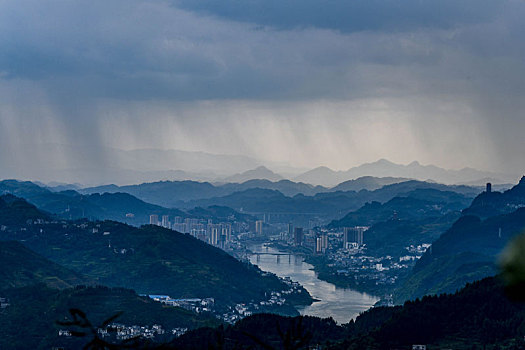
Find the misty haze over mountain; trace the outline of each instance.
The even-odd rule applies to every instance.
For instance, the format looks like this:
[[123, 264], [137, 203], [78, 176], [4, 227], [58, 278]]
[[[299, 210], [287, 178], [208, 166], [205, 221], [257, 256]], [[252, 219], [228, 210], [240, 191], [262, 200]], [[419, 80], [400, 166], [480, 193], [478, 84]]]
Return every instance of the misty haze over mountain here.
[[54, 144], [48, 144], [37, 148], [27, 157], [5, 159], [0, 170], [0, 178], [11, 178], [35, 180], [54, 185], [58, 183], [79, 183], [85, 185], [97, 185], [113, 183], [119, 185], [134, 184], [164, 180], [190, 180], [223, 183], [240, 183], [255, 179], [262, 179], [274, 182], [284, 179], [327, 187], [333, 187], [343, 182], [366, 176], [379, 177], [390, 177], [431, 181], [447, 184], [481, 185], [486, 182], [503, 183], [514, 183], [521, 175], [489, 172], [468, 168], [457, 170], [444, 169], [433, 165], [423, 165], [416, 161], [406, 165], [396, 164], [384, 159], [350, 168], [345, 171], [336, 171], [323, 166], [312, 169], [295, 168], [275, 162], [268, 162], [241, 155], [225, 155], [175, 150], [142, 149], [129, 151], [112, 148], [103, 148], [103, 156], [99, 157], [84, 148]]

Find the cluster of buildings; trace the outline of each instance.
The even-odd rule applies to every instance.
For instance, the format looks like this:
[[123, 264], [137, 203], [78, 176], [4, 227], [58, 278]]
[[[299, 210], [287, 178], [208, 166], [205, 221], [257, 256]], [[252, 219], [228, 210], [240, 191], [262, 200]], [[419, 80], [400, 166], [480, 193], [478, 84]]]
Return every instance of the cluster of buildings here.
[[368, 230], [369, 227], [363, 226], [357, 226], [353, 227], [345, 227], [343, 230], [343, 246], [346, 250], [355, 245], [360, 246], [364, 245], [364, 232]]
[[431, 248], [431, 244], [427, 243], [422, 243], [424, 244], [416, 245], [411, 245], [405, 248], [409, 254], [415, 255], [421, 257], [426, 251], [427, 250]]
[[[160, 336], [170, 335], [176, 337], [184, 334], [189, 329], [185, 328], [175, 328], [167, 332], [161, 325], [155, 324], [150, 327], [148, 326], [144, 326], [132, 325], [130, 326], [118, 323], [112, 323], [103, 328], [98, 328], [97, 331], [99, 337], [103, 338], [115, 339], [119, 341], [123, 341], [136, 338], [150, 339], [154, 339]], [[72, 333], [68, 330], [61, 329], [57, 331], [59, 337], [71, 337]]]
[[289, 287], [289, 289], [277, 292], [278, 291], [273, 291], [268, 295], [268, 299], [257, 302], [244, 303], [240, 303], [228, 308], [228, 311], [220, 315], [217, 315], [218, 318], [225, 322], [232, 324], [241, 319], [255, 313], [268, 312], [272, 312], [273, 308], [284, 305], [286, 302], [287, 295], [290, 295], [294, 293], [300, 293], [302, 290], [300, 284], [292, 281], [288, 276], [283, 280]]
[[[169, 215], [163, 215], [161, 216], [161, 220], [159, 220], [159, 215], [155, 214], [151, 214], [150, 217], [149, 223], [152, 225], [162, 226], [163, 227], [167, 228], [171, 228], [171, 224], [169, 220]], [[180, 219], [182, 218], [178, 217], [176, 217]]]
[[305, 230], [300, 227], [294, 227], [289, 223], [286, 231], [282, 231], [279, 239], [294, 247], [302, 247], [316, 254], [323, 254], [326, 259], [326, 266], [332, 274], [352, 279], [355, 286], [390, 286], [396, 283], [399, 276], [402, 272], [414, 265], [427, 249], [432, 249], [430, 244], [411, 245], [405, 248], [405, 254], [401, 256], [371, 256], [367, 254], [366, 237], [369, 227], [363, 226], [344, 227], [338, 230], [329, 230], [325, 228], [317, 228]]
[[[302, 292], [302, 286], [298, 283], [293, 281], [288, 277], [281, 280], [287, 285], [287, 288], [281, 291], [272, 291], [266, 294], [267, 299], [258, 301], [252, 301], [248, 303], [240, 303], [224, 307], [224, 305], [216, 305], [214, 298], [202, 298], [174, 299], [167, 295], [146, 295], [150, 298], [154, 300], [170, 306], [180, 307], [197, 313], [208, 312], [212, 314], [219, 319], [228, 323], [234, 323], [243, 318], [259, 312], [271, 312], [274, 307], [278, 307], [284, 305], [288, 297], [293, 294]], [[264, 275], [267, 272], [260, 272]]]
[[194, 218], [184, 218], [176, 216], [173, 223], [170, 222], [168, 215], [163, 215], [159, 222], [159, 216], [153, 213], [150, 217], [150, 225], [157, 225], [183, 233], [192, 235], [194, 237], [213, 245], [225, 249], [228, 243], [232, 241], [232, 224], [228, 222], [215, 223], [210, 219], [206, 220]]
[[215, 302], [214, 298], [198, 298], [178, 299], [174, 299], [167, 295], [148, 295], [148, 297], [154, 300], [170, 306], [179, 307], [198, 313], [205, 312], [213, 312]]
[[[287, 232], [282, 232], [280, 239], [296, 247], [302, 246], [310, 249], [317, 254], [325, 254], [330, 248], [335, 249], [343, 248], [344, 249], [351, 249], [364, 246], [365, 242], [364, 237], [368, 227], [364, 226], [345, 227], [342, 232], [329, 232], [325, 229], [313, 229], [305, 230], [301, 227], [295, 227], [290, 223], [287, 228]], [[329, 241], [329, 233], [332, 238]]]
[[10, 303], [8, 298], [0, 297], [0, 309], [4, 309], [8, 307], [9, 305], [10, 307]]
[[[353, 278], [356, 285], [364, 285], [387, 286], [395, 284], [401, 272], [411, 268], [427, 249], [431, 248], [430, 244], [411, 245], [405, 248], [406, 254], [398, 257], [386, 256], [368, 256], [366, 245], [360, 244], [363, 234], [367, 230], [360, 227], [344, 229], [343, 234], [339, 233], [330, 233], [330, 246], [335, 249], [331, 249], [326, 254], [329, 268], [330, 266], [335, 274]], [[341, 238], [337, 236], [342, 236], [343, 246], [341, 247]]]
[[406, 255], [399, 257], [399, 261], [400, 263], [413, 261], [419, 260], [425, 252], [426, 252], [429, 248], [431, 253], [432, 245], [428, 243], [422, 243], [424, 244], [416, 245], [411, 245], [407, 247], [405, 247], [406, 252], [407, 250], [407, 255]]

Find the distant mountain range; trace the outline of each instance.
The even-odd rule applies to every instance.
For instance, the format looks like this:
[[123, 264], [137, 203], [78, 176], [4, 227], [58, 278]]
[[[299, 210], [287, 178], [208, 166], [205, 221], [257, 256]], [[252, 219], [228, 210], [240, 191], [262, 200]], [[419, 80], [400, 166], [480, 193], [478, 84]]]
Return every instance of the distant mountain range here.
[[[331, 189], [283, 180], [276, 182], [272, 182], [265, 180], [253, 180], [240, 184], [233, 184], [215, 185], [190, 181], [169, 181], [127, 186], [118, 186], [114, 185], [78, 190], [83, 193], [118, 192], [124, 192], [134, 196], [146, 202], [170, 208], [182, 208], [207, 207], [215, 205], [230, 207], [237, 211], [247, 213], [277, 213], [289, 215], [303, 214], [312, 215], [322, 215], [323, 220], [338, 219], [353, 210], [357, 210], [367, 202], [376, 201], [383, 203], [397, 196], [408, 193], [417, 189], [429, 189], [458, 193], [469, 199], [473, 198], [481, 192], [480, 188], [464, 186], [452, 186], [414, 180], [386, 185], [378, 189], [370, 190], [362, 188], [357, 191], [346, 191]], [[364, 178], [363, 185], [372, 188], [380, 186], [384, 179], [376, 179]], [[350, 183], [344, 184], [339, 188], [358, 188], [362, 180], [357, 180]], [[386, 179], [386, 184], [396, 179]]]
[[485, 172], [470, 168], [466, 168], [459, 170], [450, 170], [441, 168], [431, 165], [421, 165], [419, 162], [415, 161], [407, 165], [396, 164], [384, 159], [375, 162], [363, 164], [345, 171], [335, 171], [325, 167], [318, 167], [295, 177], [294, 180], [297, 181], [331, 187], [345, 181], [365, 176], [384, 177], [398, 177], [426, 181], [428, 180], [446, 184], [457, 184], [468, 183], [471, 185], [481, 185], [489, 178], [495, 183], [506, 183], [515, 181], [515, 177], [510, 175]]
[[230, 221], [232, 217], [239, 221], [252, 221], [257, 213], [276, 213], [289, 216], [288, 220], [304, 215], [322, 218], [324, 224], [334, 219], [339, 219], [350, 211], [356, 210], [368, 202], [374, 201], [384, 203], [398, 196], [412, 196], [415, 190], [435, 190], [426, 195], [440, 194], [443, 198], [421, 198], [435, 203], [448, 202], [452, 199], [462, 202], [460, 210], [480, 192], [480, 188], [464, 186], [450, 186], [426, 182], [393, 178], [377, 178], [365, 177], [344, 183], [331, 189], [285, 180], [274, 182], [267, 180], [251, 180], [240, 184], [228, 183], [221, 185], [191, 181], [168, 181], [127, 186], [111, 185], [84, 189], [60, 191], [56, 192], [27, 181], [5, 180], [0, 182], [0, 194], [5, 193], [23, 197], [40, 209], [66, 219], [88, 218], [101, 220], [110, 219], [137, 226], [148, 223], [150, 214], [186, 217], [195, 217], [212, 219], [218, 221]]
[[[248, 215], [239, 213], [230, 208], [213, 205], [209, 208], [195, 208], [184, 211], [174, 208], [168, 208], [146, 202], [128, 193], [118, 191], [118, 187], [111, 186], [101, 193], [82, 194], [73, 190], [67, 190], [55, 192], [28, 181], [5, 180], [0, 182], [0, 194], [4, 193], [21, 197], [27, 200], [43, 211], [56, 215], [61, 218], [72, 219], [87, 218], [101, 220], [114, 220], [137, 226], [149, 223], [149, 217], [152, 213], [159, 216], [168, 215], [172, 220], [176, 215], [184, 218], [195, 217], [213, 219], [217, 221], [228, 221], [232, 218], [237, 220], [248, 221], [253, 219]], [[0, 200], [0, 218], [4, 216], [6, 220], [20, 221], [9, 207], [4, 208]], [[4, 200], [8, 200], [11, 196], [3, 196]], [[116, 193], [110, 190], [117, 188]]]
[[[101, 194], [97, 193], [84, 195], [72, 190], [54, 192], [46, 188], [41, 187], [31, 182], [22, 182], [14, 180], [5, 180], [0, 182], [0, 194], [6, 193], [24, 198], [44, 212], [51, 213], [63, 218], [69, 219], [88, 218], [103, 220], [109, 219], [123, 222], [134, 225], [140, 225], [149, 222], [149, 215], [154, 214], [187, 217], [190, 215], [177, 209], [170, 209], [145, 202], [127, 193], [105, 193]], [[11, 197], [4, 195], [4, 201]], [[4, 212], [8, 217], [12, 217], [3, 211], [0, 215], [0, 218]], [[31, 215], [37, 215], [39, 212], [36, 212]], [[0, 209], [2, 205], [0, 201]]]
[[275, 173], [264, 166], [260, 166], [256, 168], [239, 174], [237, 174], [227, 177], [223, 179], [224, 182], [237, 183], [242, 183], [250, 180], [254, 180], [258, 179], [263, 180], [267, 180], [275, 182], [282, 180], [284, 178], [280, 175]]
[[368, 176], [364, 176], [356, 179], [344, 181], [335, 186], [329, 189], [333, 192], [340, 191], [353, 191], [368, 190], [372, 191], [380, 188], [384, 186], [404, 182], [411, 180], [407, 178], [381, 177]]
[[2, 166], [0, 170], [0, 178], [8, 178], [31, 179], [47, 182], [98, 184], [118, 182], [120, 184], [125, 184], [164, 180], [187, 180], [212, 181], [255, 168], [261, 165], [260, 161], [246, 156], [213, 154], [194, 151], [150, 149], [124, 150], [100, 146], [95, 149], [86, 148], [77, 146], [49, 143], [37, 147], [33, 145], [24, 146], [33, 151], [23, 157], [2, 159]]
[[366, 176], [379, 177], [390, 177], [432, 181], [448, 184], [480, 185], [486, 182], [501, 183], [514, 183], [520, 174], [509, 174], [489, 172], [468, 168], [457, 170], [448, 170], [432, 165], [422, 165], [416, 161], [406, 165], [396, 164], [384, 159], [354, 167], [343, 171], [335, 171], [324, 166], [309, 170], [271, 161], [264, 161], [241, 155], [225, 155], [191, 151], [151, 149], [123, 150], [103, 147], [93, 150], [68, 145], [46, 144], [38, 147], [30, 147], [34, 150], [22, 159], [3, 159], [0, 171], [0, 178], [30, 179], [45, 182], [58, 189], [77, 189], [67, 183], [82, 183], [87, 185], [116, 183], [120, 185], [167, 180], [174, 181], [192, 180], [197, 181], [206, 181], [214, 183], [234, 182], [238, 183], [256, 179], [269, 180], [273, 182], [284, 179], [327, 187], [333, 187], [343, 182]]

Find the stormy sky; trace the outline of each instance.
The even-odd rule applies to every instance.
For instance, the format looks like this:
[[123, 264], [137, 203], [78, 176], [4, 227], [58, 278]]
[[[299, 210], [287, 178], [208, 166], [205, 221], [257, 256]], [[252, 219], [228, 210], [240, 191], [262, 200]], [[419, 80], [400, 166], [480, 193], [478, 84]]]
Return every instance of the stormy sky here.
[[[418, 162], [450, 168], [473, 167], [486, 170], [522, 173], [525, 169], [525, 0], [438, 0], [349, 0], [345, 1], [281, 0], [146, 0], [78, 1], [0, 0], [0, 163], [4, 164], [2, 176], [9, 176], [9, 168], [23, 169], [35, 177], [49, 159], [65, 167], [80, 156], [74, 150], [82, 149], [82, 156], [105, 167], [112, 162], [108, 147], [127, 150], [145, 148], [173, 149], [248, 156], [266, 162], [276, 162], [302, 168], [324, 165], [338, 170], [383, 158], [400, 163]], [[49, 144], [62, 145], [51, 152], [37, 152]], [[172, 164], [171, 169], [184, 169], [185, 164]]]

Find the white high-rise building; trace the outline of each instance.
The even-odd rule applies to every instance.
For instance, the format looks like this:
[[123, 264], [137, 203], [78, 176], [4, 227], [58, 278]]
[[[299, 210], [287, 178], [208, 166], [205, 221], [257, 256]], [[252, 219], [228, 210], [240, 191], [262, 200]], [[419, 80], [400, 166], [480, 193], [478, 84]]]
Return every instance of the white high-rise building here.
[[222, 225], [221, 223], [221, 236], [224, 243], [231, 241], [231, 236], [232, 228], [231, 224], [227, 223], [223, 223]]
[[328, 247], [328, 238], [327, 234], [322, 234], [322, 235], [316, 238], [316, 253], [325, 253]]
[[162, 227], [169, 228], [170, 228], [169, 216], [167, 215], [163, 215], [162, 218]]
[[150, 222], [148, 222], [152, 225], [157, 225], [159, 224], [158, 215], [154, 214], [153, 214], [151, 215], [150, 216]]
[[212, 226], [209, 239], [209, 243], [212, 245], [217, 246], [219, 241], [219, 229], [218, 225], [213, 225], [213, 228]]
[[255, 224], [256, 224], [256, 230], [255, 230], [257, 235], [262, 235], [263, 233], [263, 221], [261, 220], [257, 220]]

